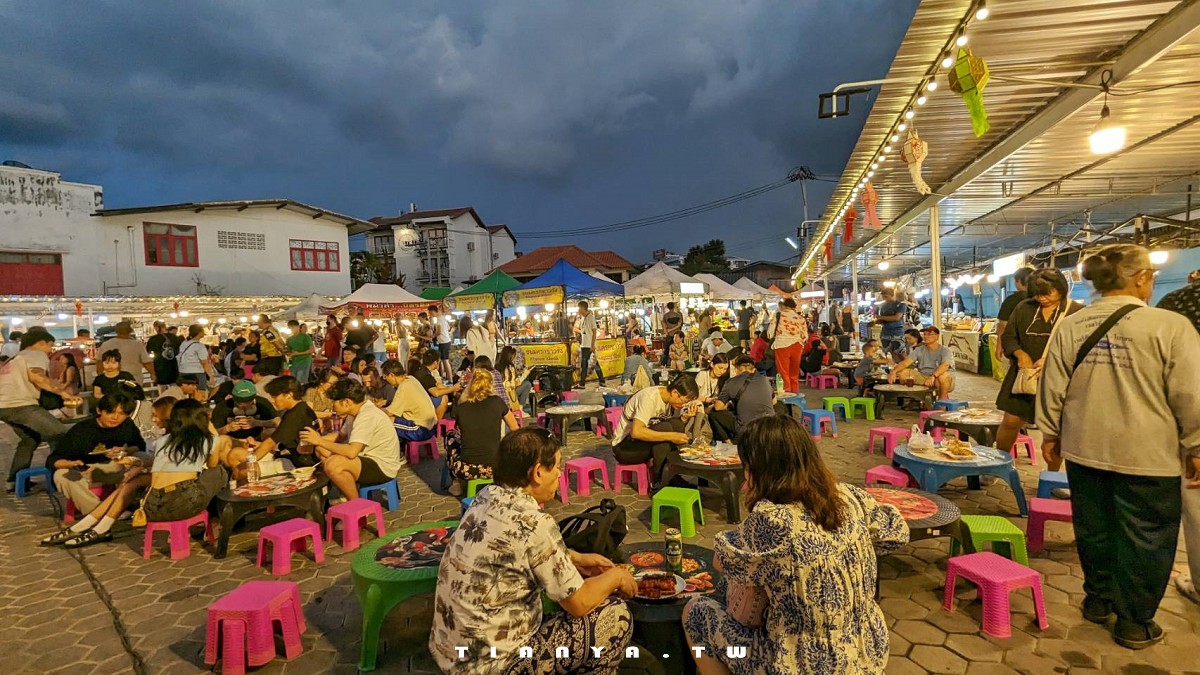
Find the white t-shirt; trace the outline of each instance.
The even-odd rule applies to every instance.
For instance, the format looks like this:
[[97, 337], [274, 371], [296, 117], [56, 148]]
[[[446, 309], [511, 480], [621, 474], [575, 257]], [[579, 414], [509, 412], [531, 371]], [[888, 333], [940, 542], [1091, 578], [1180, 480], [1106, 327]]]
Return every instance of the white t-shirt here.
[[580, 347], [590, 349], [594, 348], [596, 332], [596, 319], [594, 313], [590, 312], [586, 316], [582, 316], [578, 319], [580, 331]]
[[387, 412], [397, 417], [406, 419], [426, 429], [432, 429], [437, 423], [436, 411], [432, 403], [432, 399], [415, 377], [405, 377], [396, 388], [392, 402], [387, 408]]
[[698, 400], [704, 400], [708, 398], [715, 398], [720, 392], [717, 378], [713, 377], [709, 370], [703, 370], [696, 374], [695, 380], [699, 390]]
[[208, 347], [198, 341], [189, 339], [185, 341], [180, 345], [177, 356], [180, 373], [195, 374], [205, 373], [202, 363], [209, 355]]
[[363, 405], [358, 414], [354, 416], [348, 440], [349, 443], [361, 443], [364, 447], [360, 453], [360, 457], [365, 457], [375, 462], [386, 476], [396, 476], [400, 469], [400, 446], [396, 431], [390, 418], [381, 410], [368, 400]]
[[[102, 343], [96, 351], [97, 355], [101, 355], [105, 352], [114, 349], [118, 350], [122, 356], [121, 369], [130, 373], [139, 384], [142, 380], [143, 365], [152, 363], [153, 359], [145, 349], [144, 344], [136, 338], [125, 338], [113, 337]], [[183, 370], [179, 372], [203, 372], [201, 371], [188, 371]]]
[[439, 315], [436, 320], [437, 340], [439, 344], [451, 343], [451, 317], [448, 315]]
[[620, 420], [614, 433], [612, 445], [616, 446], [632, 433], [634, 420], [640, 420], [649, 427], [656, 418], [665, 418], [671, 416], [673, 412], [671, 407], [663, 399], [661, 393], [664, 388], [659, 386], [644, 388], [632, 396], [626, 403]]
[[35, 406], [39, 404], [40, 390], [28, 379], [28, 369], [37, 367], [49, 375], [49, 356], [44, 352], [27, 348], [0, 366], [0, 408], [13, 408], [25, 406]]

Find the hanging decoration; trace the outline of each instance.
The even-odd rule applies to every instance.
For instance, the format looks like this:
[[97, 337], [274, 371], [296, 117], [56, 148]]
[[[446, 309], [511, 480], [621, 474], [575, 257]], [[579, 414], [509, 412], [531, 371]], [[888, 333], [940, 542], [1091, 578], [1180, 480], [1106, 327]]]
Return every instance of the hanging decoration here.
[[959, 50], [954, 67], [948, 71], [948, 82], [950, 89], [962, 97], [968, 110], [975, 136], [980, 137], [990, 129], [982, 94], [989, 80], [989, 69], [983, 58], [973, 55], [969, 48], [964, 47]]
[[928, 156], [928, 143], [920, 139], [914, 123], [909, 128], [907, 137], [901, 147], [900, 152], [901, 158], [907, 165], [916, 190], [923, 195], [931, 194], [931, 189], [921, 176], [923, 161]]
[[864, 224], [867, 228], [878, 230], [882, 228], [882, 224], [876, 212], [876, 207], [878, 200], [878, 192], [874, 189], [872, 181], [868, 180], [862, 192], [861, 199], [864, 209]]
[[827, 261], [831, 261], [833, 253], [833, 241], [834, 237], [830, 236], [825, 242], [825, 258]]
[[850, 206], [843, 217], [843, 220], [845, 228], [843, 234], [843, 241], [848, 244], [851, 240], [853, 235], [853, 226], [857, 218], [857, 213], [853, 206]]
[[76, 317], [83, 317], [82, 304], [80, 300], [76, 299], [74, 303], [75, 313]]
[[834, 255], [839, 256], [841, 255], [842, 241], [842, 237], [836, 230], [831, 236], [831, 240], [833, 243], [833, 249]]

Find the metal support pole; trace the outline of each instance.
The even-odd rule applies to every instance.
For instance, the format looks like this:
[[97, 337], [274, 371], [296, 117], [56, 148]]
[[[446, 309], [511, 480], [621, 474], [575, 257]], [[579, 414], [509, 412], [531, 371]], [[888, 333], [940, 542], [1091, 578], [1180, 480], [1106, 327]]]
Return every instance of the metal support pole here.
[[933, 325], [940, 328], [942, 309], [942, 298], [941, 291], [943, 284], [941, 269], [940, 240], [939, 207], [936, 203], [929, 208], [930, 252], [931, 257], [930, 266], [932, 278], [931, 288], [932, 304], [932, 319]]

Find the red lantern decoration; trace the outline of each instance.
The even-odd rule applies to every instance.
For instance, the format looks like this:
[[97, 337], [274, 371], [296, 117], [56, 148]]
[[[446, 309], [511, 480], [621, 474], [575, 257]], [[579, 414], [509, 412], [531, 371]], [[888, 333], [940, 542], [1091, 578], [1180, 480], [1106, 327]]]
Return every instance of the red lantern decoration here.
[[833, 249], [833, 234], [825, 242], [825, 247], [824, 256], [827, 261], [831, 261], [832, 257]]
[[866, 227], [877, 230], [882, 228], [882, 224], [876, 212], [876, 207], [878, 200], [878, 193], [874, 188], [872, 182], [868, 180], [860, 198], [864, 208], [864, 223]]
[[857, 218], [857, 213], [853, 206], [849, 206], [843, 218], [844, 226], [843, 243], [849, 243], [853, 236], [853, 226]]
[[82, 305], [81, 301], [77, 299], [74, 304], [75, 309], [75, 313], [77, 317], [82, 317], [83, 315], [82, 309]]

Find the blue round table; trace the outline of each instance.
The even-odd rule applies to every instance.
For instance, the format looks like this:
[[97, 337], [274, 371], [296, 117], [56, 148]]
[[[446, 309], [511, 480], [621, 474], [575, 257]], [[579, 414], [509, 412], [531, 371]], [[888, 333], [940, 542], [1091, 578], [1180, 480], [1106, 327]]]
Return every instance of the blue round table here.
[[975, 459], [964, 461], [940, 459], [923, 454], [919, 456], [909, 451], [907, 444], [896, 446], [892, 463], [909, 471], [918, 481], [922, 490], [935, 493], [940, 487], [954, 478], [964, 476], [969, 477], [969, 486], [978, 490], [978, 475], [995, 475], [1007, 481], [1013, 491], [1021, 516], [1027, 516], [1028, 508], [1018, 472], [1015, 467], [1011, 455], [990, 447], [972, 446], [972, 450], [979, 456]]

